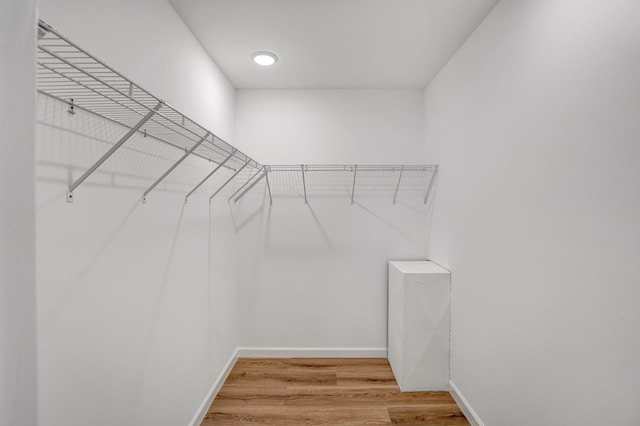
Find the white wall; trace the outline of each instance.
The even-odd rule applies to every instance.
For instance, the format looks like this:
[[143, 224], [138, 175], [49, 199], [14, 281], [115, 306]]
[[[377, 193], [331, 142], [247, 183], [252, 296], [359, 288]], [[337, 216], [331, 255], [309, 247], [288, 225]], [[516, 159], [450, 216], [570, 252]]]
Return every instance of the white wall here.
[[0, 127], [2, 134], [0, 145], [0, 233], [0, 425], [33, 425], [37, 423], [35, 273], [34, 165], [35, 113], [35, 0], [25, 1], [1, 0], [0, 5], [0, 100]]
[[423, 98], [421, 90], [400, 90], [252, 90], [237, 90], [237, 142], [239, 147], [250, 151], [253, 157], [264, 164], [306, 164], [317, 163], [340, 164], [385, 164], [420, 163], [424, 155], [424, 145], [418, 142], [423, 138]]
[[[99, 425], [187, 425], [237, 345], [237, 319], [232, 221], [225, 204], [215, 203], [211, 213], [205, 194], [213, 192], [211, 185], [192, 197], [185, 207], [184, 196], [214, 165], [196, 158], [187, 160], [150, 195], [147, 205], [139, 204], [142, 191], [184, 153], [138, 136], [128, 142], [99, 171], [76, 190], [74, 204], [66, 204], [64, 195], [70, 174], [76, 178], [124, 132], [79, 111], [73, 116], [66, 113], [66, 107], [45, 97], [38, 98], [37, 193], [38, 314], [40, 425], [83, 425], [89, 422]], [[41, 17], [59, 31], [135, 81], [227, 139], [233, 139], [234, 89], [210, 60], [166, 1], [82, 1], [42, 0]]]
[[[274, 195], [273, 205], [269, 207], [263, 182], [237, 205], [232, 204], [238, 237], [238, 278], [241, 346], [264, 348], [376, 348], [375, 355], [386, 349], [387, 261], [391, 259], [425, 259], [428, 230], [428, 208], [421, 203], [424, 192], [401, 191], [397, 205], [392, 205], [393, 193], [367, 191], [361, 182], [356, 191], [355, 204], [350, 205], [351, 173], [345, 172], [339, 176], [308, 173], [309, 205], [304, 205], [300, 173], [274, 174], [270, 181]], [[415, 164], [424, 158], [422, 90], [239, 90], [237, 101], [237, 144], [266, 163]], [[390, 178], [377, 177], [383, 182], [396, 184], [396, 173]], [[333, 185], [331, 190], [320, 190], [320, 185]]]
[[502, 1], [425, 91], [427, 158], [441, 164], [429, 256], [452, 271], [452, 379], [486, 425], [636, 425], [640, 423], [640, 311], [637, 306], [640, 295], [640, 225], [640, 142], [640, 3], [634, 0], [569, 0], [561, 1]]

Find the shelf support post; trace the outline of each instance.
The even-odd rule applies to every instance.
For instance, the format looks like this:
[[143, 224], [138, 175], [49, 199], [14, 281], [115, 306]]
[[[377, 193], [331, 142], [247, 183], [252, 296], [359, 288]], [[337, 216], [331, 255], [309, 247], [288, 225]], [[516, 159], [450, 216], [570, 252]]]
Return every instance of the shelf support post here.
[[399, 188], [401, 181], [404, 169], [404, 166], [401, 166], [400, 173], [395, 191], [394, 197], [393, 199], [393, 203], [395, 206]]
[[305, 172], [305, 167], [303, 164], [301, 167], [302, 174], [303, 188], [304, 194], [304, 198], [305, 204], [308, 204], [306, 187]]
[[161, 101], [151, 110], [133, 127], [115, 144], [94, 164], [79, 178], [74, 182], [69, 185], [67, 196], [67, 202], [73, 202], [73, 191], [81, 184], [92, 174], [108, 159], [128, 140], [164, 105], [164, 101]]
[[266, 170], [256, 179], [236, 198], [235, 197], [234, 203], [237, 203], [240, 198], [241, 198], [247, 193], [259, 182], [265, 177], [267, 172], [266, 171]]
[[271, 192], [269, 179], [268, 175], [270, 171], [270, 167], [269, 166], [265, 166], [266, 168], [265, 172], [266, 184], [268, 192], [270, 203], [271, 206], [273, 203], [272, 196]]
[[235, 154], [235, 149], [234, 149], [231, 154], [227, 157], [211, 172], [194, 187], [185, 197], [185, 205], [187, 202], [189, 197], [202, 185], [215, 173], [224, 166], [224, 164], [232, 158]]
[[207, 138], [211, 133], [207, 132], [204, 137], [203, 137], [189, 150], [179, 159], [161, 176], [147, 189], [143, 192], [142, 202], [146, 204], [146, 198], [149, 193], [163, 180], [179, 165], [201, 145]]
[[354, 204], [354, 198], [356, 182], [357, 170], [358, 165], [354, 165], [354, 170], [353, 168], [354, 173], [352, 187], [351, 200], [351, 204]]
[[211, 202], [212, 199], [225, 187], [250, 163], [251, 160], [247, 160], [225, 183], [215, 191], [213, 195], [210, 196], [209, 201]]
[[434, 184], [434, 182], [438, 173], [438, 169], [439, 167], [440, 166], [436, 165], [432, 174], [430, 182], [424, 200], [424, 204], [428, 204], [427, 203], [428, 200]]

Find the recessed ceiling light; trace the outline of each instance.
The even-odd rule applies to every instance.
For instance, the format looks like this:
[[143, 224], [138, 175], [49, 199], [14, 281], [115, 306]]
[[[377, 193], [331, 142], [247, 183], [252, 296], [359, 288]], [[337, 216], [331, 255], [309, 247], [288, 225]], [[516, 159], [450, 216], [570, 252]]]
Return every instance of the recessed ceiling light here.
[[255, 63], [256, 63], [262, 66], [268, 66], [272, 65], [278, 61], [277, 55], [271, 52], [265, 51], [259, 51], [255, 52], [251, 55]]

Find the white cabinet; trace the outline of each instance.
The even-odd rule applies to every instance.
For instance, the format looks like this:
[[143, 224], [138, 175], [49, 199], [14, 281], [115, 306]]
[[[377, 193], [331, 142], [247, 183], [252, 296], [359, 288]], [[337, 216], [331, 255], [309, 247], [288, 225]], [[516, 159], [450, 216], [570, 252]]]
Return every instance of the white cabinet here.
[[448, 391], [449, 375], [450, 272], [443, 268], [429, 261], [389, 261], [388, 326], [388, 359], [401, 391]]

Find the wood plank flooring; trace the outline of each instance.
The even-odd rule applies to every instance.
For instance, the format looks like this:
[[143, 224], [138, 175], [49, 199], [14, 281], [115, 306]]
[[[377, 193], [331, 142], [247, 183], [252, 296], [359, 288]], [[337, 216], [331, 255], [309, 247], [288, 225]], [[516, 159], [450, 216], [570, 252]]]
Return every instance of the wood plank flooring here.
[[447, 426], [470, 425], [448, 392], [400, 392], [387, 360], [383, 358], [240, 358], [237, 362], [208, 411], [201, 425], [386, 425], [422, 425]]

